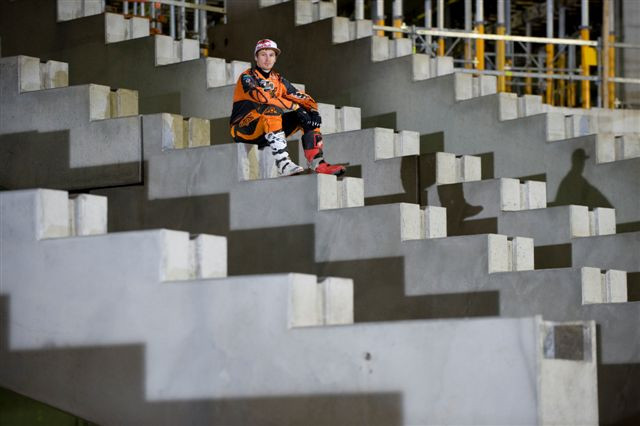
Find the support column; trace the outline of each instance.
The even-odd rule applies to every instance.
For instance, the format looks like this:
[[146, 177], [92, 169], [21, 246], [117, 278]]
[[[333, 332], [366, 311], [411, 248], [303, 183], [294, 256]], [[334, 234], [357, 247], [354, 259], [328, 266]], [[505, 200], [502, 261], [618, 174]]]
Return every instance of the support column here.
[[[572, 80], [568, 83], [567, 104], [570, 107], [575, 107], [576, 105], [577, 90], [576, 89], [576, 82]], [[569, 73], [573, 74], [573, 71], [576, 67], [576, 46], [572, 44], [569, 48], [568, 61], [568, 68], [572, 71]]]
[[176, 25], [175, 7], [174, 5], [170, 5], [170, 35], [174, 40], [176, 37]]
[[[506, 44], [506, 59], [505, 70], [511, 70], [513, 66], [514, 62], [514, 55], [513, 42], [509, 41]], [[507, 36], [512, 34], [511, 25], [511, 0], [505, 0], [505, 27]], [[512, 92], [512, 79], [510, 74], [506, 76], [506, 89], [508, 92]]]
[[[439, 0], [438, 7], [438, 29], [443, 31], [444, 27], [444, 0]], [[445, 56], [445, 42], [443, 37], [439, 37], [438, 42], [438, 56]]]
[[[496, 40], [496, 65], [497, 71], [504, 73], [505, 70], [505, 40]], [[497, 31], [498, 35], [505, 35], [504, 14], [504, 0], [497, 0], [497, 6], [498, 10]], [[497, 78], [497, 92], [506, 92], [506, 79], [504, 74], [500, 74]]]
[[[526, 62], [525, 66], [526, 66], [528, 72], [530, 71], [530, 67], [532, 62], [531, 59], [531, 43], [527, 42], [525, 46], [526, 48]], [[525, 94], [532, 94], [533, 90], [532, 77], [527, 76], [529, 77], [525, 77]], [[525, 33], [527, 37], [530, 37], [532, 33], [532, 27], [531, 23], [528, 19], [525, 23]]]
[[[424, 21], [425, 19], [424, 25], [426, 29], [432, 29], [432, 0], [425, 0], [425, 16]], [[432, 51], [432, 36], [428, 35], [426, 38], [426, 42], [428, 46], [428, 53], [430, 54]]]
[[[384, 0], [375, 0], [373, 7], [372, 14], [372, 18], [374, 25], [378, 25], [382, 26], [385, 24], [384, 17]], [[378, 36], [385, 36], [384, 31], [377, 31], [376, 34]]]
[[[465, 32], [472, 32], [472, 0], [465, 0]], [[464, 55], [465, 63], [464, 67], [467, 69], [472, 69], [472, 46], [471, 39], [465, 39]]]
[[[558, 25], [558, 38], [566, 38], [566, 6], [559, 6]], [[559, 55], [558, 59], [557, 66], [560, 70], [559, 73], [563, 75], [565, 74], [566, 62], [566, 46], [561, 46], [559, 49]], [[561, 107], [566, 105], [566, 81], [562, 79], [558, 81], [558, 90], [559, 94], [558, 99], [558, 103]]]
[[[483, 4], [483, 0], [476, 0], [476, 32], [479, 34], [484, 34], [484, 21]], [[484, 51], [484, 39], [477, 39], [476, 44], [476, 54], [477, 64], [476, 68], [479, 70], [485, 70]]]
[[[393, 0], [393, 26], [396, 28], [401, 28], [403, 20], [403, 0]], [[403, 34], [399, 32], [393, 32], [393, 38], [403, 38]]]
[[[554, 45], [549, 42], [546, 46], [546, 62], [547, 74], [549, 75], [553, 74], [554, 68]], [[547, 38], [553, 38], [553, 0], [547, 0]], [[553, 94], [554, 90], [554, 82], [552, 78], [548, 78], [546, 81], [546, 93], [545, 100], [547, 104], [552, 105], [554, 104]]]
[[123, 4], [123, 13], [124, 15], [128, 15], [129, 13], [129, 1], [124, 1]]
[[[590, 37], [589, 24], [589, 19], [588, 0], [581, 0], [581, 23], [580, 36], [582, 40], [588, 41]], [[581, 80], [581, 97], [582, 107], [588, 109], [591, 107], [590, 92], [590, 80]], [[589, 65], [587, 59], [589, 46], [581, 46], [581, 62], [582, 76], [587, 77], [590, 75]]]
[[358, 20], [363, 20], [364, 18], [364, 0], [355, 0], [355, 19]]

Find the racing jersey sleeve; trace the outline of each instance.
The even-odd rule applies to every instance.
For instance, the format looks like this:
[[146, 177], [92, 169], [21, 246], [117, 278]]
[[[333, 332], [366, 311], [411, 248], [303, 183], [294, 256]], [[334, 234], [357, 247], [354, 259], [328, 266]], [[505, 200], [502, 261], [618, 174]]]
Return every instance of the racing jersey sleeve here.
[[281, 77], [281, 81], [285, 89], [285, 93], [281, 96], [303, 107], [308, 110], [316, 110], [317, 112], [318, 107], [317, 102], [309, 95], [303, 92], [299, 91], [287, 80], [283, 77]]

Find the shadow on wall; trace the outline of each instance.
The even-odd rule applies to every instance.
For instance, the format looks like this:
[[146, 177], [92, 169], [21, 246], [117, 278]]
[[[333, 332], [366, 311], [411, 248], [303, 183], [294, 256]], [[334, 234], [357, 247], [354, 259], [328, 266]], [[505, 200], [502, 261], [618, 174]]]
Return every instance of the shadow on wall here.
[[70, 166], [70, 149], [69, 130], [64, 131], [42, 132], [35, 131], [0, 135], [0, 186], [11, 190], [41, 187], [65, 190], [142, 183], [141, 162], [135, 162], [89, 167], [79, 167], [75, 168]]
[[[144, 345], [121, 345], [108, 347], [51, 348], [39, 350], [9, 351], [8, 346], [9, 297], [0, 295], [0, 378], [0, 385], [26, 395], [47, 395], [46, 403], [103, 424], [134, 424], [175, 425], [179, 424], [278, 425], [312, 424], [323, 425], [387, 425], [403, 423], [402, 396], [394, 392], [321, 395], [285, 395], [245, 398], [187, 400], [154, 402], [145, 398], [145, 380]], [[28, 414], [14, 411], [10, 415], [19, 417]], [[6, 417], [3, 411], [2, 425]]]
[[595, 186], [591, 185], [583, 175], [586, 159], [590, 158], [582, 148], [575, 150], [572, 155], [572, 166], [569, 172], [562, 180], [558, 188], [556, 199], [548, 205], [550, 206], [556, 206], [573, 204], [586, 206], [590, 208], [601, 207], [612, 208], [614, 207], [604, 195]]

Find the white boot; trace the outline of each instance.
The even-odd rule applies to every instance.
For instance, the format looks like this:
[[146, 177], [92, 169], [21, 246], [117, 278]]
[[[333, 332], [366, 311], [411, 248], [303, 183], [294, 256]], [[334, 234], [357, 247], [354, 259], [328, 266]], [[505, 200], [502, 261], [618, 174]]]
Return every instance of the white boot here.
[[281, 176], [288, 176], [298, 174], [305, 170], [293, 162], [290, 158], [287, 149], [287, 142], [283, 131], [275, 133], [272, 132], [265, 134], [265, 138], [269, 143], [272, 153], [275, 158], [276, 168]]

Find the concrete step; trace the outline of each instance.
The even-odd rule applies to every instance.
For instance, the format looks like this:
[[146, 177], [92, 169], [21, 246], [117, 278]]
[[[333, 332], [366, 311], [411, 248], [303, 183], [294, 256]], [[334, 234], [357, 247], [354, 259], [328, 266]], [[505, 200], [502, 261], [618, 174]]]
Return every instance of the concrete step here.
[[64, 0], [57, 0], [56, 4], [57, 8], [57, 21], [59, 22], [71, 20], [104, 13], [104, 2], [101, 0], [78, 0], [74, 1]]
[[113, 91], [108, 87], [93, 84], [43, 89], [40, 83], [40, 62], [38, 58], [21, 56], [0, 59], [2, 93], [0, 113], [0, 133], [2, 140], [2, 155], [9, 167], [2, 168], [2, 186], [9, 188], [29, 187], [37, 184], [72, 189], [140, 182], [141, 164], [141, 135], [139, 118], [137, 114], [137, 92], [123, 89]]
[[[465, 409], [456, 411], [456, 418], [496, 420], [497, 407], [512, 399], [519, 409], [501, 420], [530, 422], [540, 416], [557, 421], [596, 422], [595, 323], [589, 322], [558, 324], [535, 318], [398, 322], [352, 325], [349, 310], [353, 295], [350, 280], [329, 278], [319, 282], [315, 276], [296, 274], [209, 279], [202, 276], [197, 282], [174, 281], [189, 277], [189, 234], [166, 230], [70, 237], [67, 194], [60, 191], [34, 190], [0, 193], [4, 239], [2, 274], [6, 277], [22, 276], [20, 280], [9, 279], [4, 291], [11, 303], [6, 323], [9, 334], [0, 375], [3, 385], [104, 424], [118, 419], [141, 420], [183, 418], [179, 412], [162, 410], [162, 400], [179, 399], [189, 405], [191, 400], [245, 398], [268, 394], [288, 394], [299, 388], [312, 395], [322, 393], [381, 392], [400, 383], [405, 395], [425, 395], [431, 376], [456, 378], [460, 371], [483, 371], [483, 375], [464, 387], [462, 396], [457, 386], [450, 395], [440, 387], [437, 398], [416, 398], [407, 424], [451, 418], [450, 403], [465, 401]], [[70, 350], [91, 346], [105, 349], [135, 344], [145, 349], [141, 362], [104, 363], [97, 369], [89, 357], [46, 357], [44, 364], [21, 353], [50, 350], [52, 345]], [[153, 404], [137, 404], [138, 398], [103, 398], [104, 391], [123, 389], [113, 373], [125, 367], [128, 376], [145, 377], [139, 391]], [[53, 394], [36, 377], [47, 367], [67, 368], [72, 365], [77, 373]], [[435, 364], [405, 360], [408, 353], [416, 361], [425, 353], [447, 357], [453, 347], [456, 353], [475, 355], [461, 358], [450, 372]], [[222, 372], [238, 378], [245, 373], [248, 364], [265, 379], [257, 382], [229, 381]], [[584, 344], [568, 353], [560, 350], [572, 337], [570, 330], [583, 336]], [[295, 362], [280, 366], [271, 360], [285, 352], [295, 360], [307, 360], [297, 367]], [[87, 379], [102, 392], [82, 392], [80, 397], [70, 389], [85, 389]], [[42, 265], [43, 259], [56, 259], [43, 275], [32, 265]], [[362, 372], [362, 361], [367, 365], [373, 360], [382, 368]], [[587, 391], [575, 398], [575, 380]], [[341, 362], [347, 367], [334, 372], [326, 367]], [[495, 398], [474, 404], [481, 392]], [[557, 399], [569, 402], [561, 407], [543, 401]], [[233, 415], [225, 409], [216, 413], [216, 419]], [[529, 381], [533, 374], [538, 384], [533, 390]], [[210, 419], [194, 411], [191, 418]], [[511, 376], [509, 383], [494, 378]], [[200, 261], [212, 257], [200, 252]], [[389, 350], [389, 337], [397, 349]], [[35, 310], [38, 300], [48, 301]], [[229, 324], [237, 324], [231, 334]], [[542, 400], [531, 395], [545, 395]]]
[[169, 36], [161, 35], [156, 35], [153, 37], [155, 44], [155, 66], [161, 66], [200, 59], [200, 50], [199, 41], [195, 39], [187, 39], [175, 40]]
[[150, 35], [150, 21], [148, 17], [130, 16], [114, 13], [104, 13], [105, 23], [105, 43], [114, 43], [137, 38], [146, 37]]
[[624, 270], [632, 272], [640, 272], [640, 266], [640, 232], [628, 232], [630, 233], [613, 234], [593, 236], [588, 238], [577, 238], [572, 243], [572, 256], [573, 262], [577, 265], [598, 265], [603, 268]]

